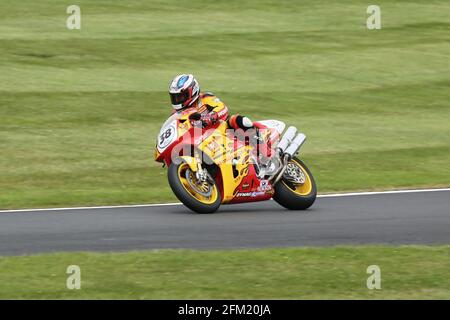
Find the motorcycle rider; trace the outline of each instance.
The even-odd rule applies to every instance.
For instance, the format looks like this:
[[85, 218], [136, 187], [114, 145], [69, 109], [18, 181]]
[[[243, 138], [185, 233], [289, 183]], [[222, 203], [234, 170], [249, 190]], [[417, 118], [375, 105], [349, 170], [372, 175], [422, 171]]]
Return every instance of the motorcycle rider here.
[[171, 82], [169, 86], [169, 90], [172, 106], [176, 112], [182, 110], [195, 107], [198, 110], [190, 116], [193, 121], [201, 121], [202, 126], [206, 128], [214, 124], [220, 120], [227, 121], [230, 128], [247, 130], [253, 127], [253, 122], [248, 118], [238, 114], [230, 116], [229, 115], [227, 106], [216, 96], [209, 92], [201, 92], [198, 82], [192, 74], [182, 74], [176, 76]]
[[241, 129], [245, 132], [250, 129], [253, 129], [257, 132], [255, 137], [258, 142], [258, 150], [263, 152], [264, 156], [270, 156], [270, 149], [264, 144], [259, 145], [262, 139], [259, 137], [258, 128], [248, 117], [236, 114], [230, 116], [226, 105], [216, 96], [210, 92], [201, 92], [200, 87], [198, 82], [192, 74], [179, 74], [170, 82], [169, 89], [169, 93], [172, 106], [175, 112], [192, 108], [196, 108], [196, 112], [192, 113], [190, 118], [194, 125], [198, 125], [204, 128], [211, 127], [221, 120], [226, 121], [229, 127], [236, 130]]

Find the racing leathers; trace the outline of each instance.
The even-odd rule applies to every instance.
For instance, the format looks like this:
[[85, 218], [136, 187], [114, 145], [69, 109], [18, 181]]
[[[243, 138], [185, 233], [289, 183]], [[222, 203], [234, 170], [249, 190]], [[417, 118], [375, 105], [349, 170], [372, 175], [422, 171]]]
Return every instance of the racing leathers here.
[[215, 124], [221, 120], [227, 122], [229, 128], [233, 129], [237, 132], [241, 131], [254, 133], [252, 138], [256, 139], [258, 154], [268, 157], [270, 156], [270, 149], [264, 141], [259, 132], [262, 126], [255, 124], [248, 118], [238, 114], [230, 115], [227, 106], [215, 95], [209, 92], [203, 92], [205, 93], [200, 93], [198, 101], [195, 107], [197, 111], [191, 114], [190, 118], [194, 126], [200, 126], [205, 129], [215, 125]]
[[213, 94], [209, 92], [200, 93], [198, 101], [196, 105], [197, 112], [193, 113], [190, 118], [196, 125], [200, 125], [204, 128], [207, 128], [215, 124], [220, 120], [227, 121], [229, 127], [234, 129], [238, 129], [247, 130], [253, 128], [253, 123], [249, 119], [238, 114], [230, 116], [227, 107], [218, 97]]

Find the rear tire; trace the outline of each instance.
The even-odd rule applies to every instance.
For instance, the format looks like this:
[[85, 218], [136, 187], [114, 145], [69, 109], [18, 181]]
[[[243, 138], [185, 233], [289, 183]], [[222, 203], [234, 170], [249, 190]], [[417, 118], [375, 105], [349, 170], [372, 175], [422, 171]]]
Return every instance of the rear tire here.
[[306, 179], [305, 184], [295, 184], [289, 181], [283, 176], [275, 186], [275, 192], [273, 199], [282, 206], [291, 210], [304, 210], [310, 207], [314, 203], [317, 196], [317, 191], [314, 179], [310, 171], [304, 163], [299, 159], [294, 156], [290, 162], [300, 167], [305, 175]]
[[170, 187], [178, 199], [187, 207], [196, 213], [205, 214], [215, 212], [220, 207], [221, 201], [221, 196], [216, 184], [210, 187], [212, 191], [211, 199], [208, 199], [195, 191], [189, 184], [186, 184], [187, 179], [185, 177], [186, 170], [190, 170], [188, 165], [184, 162], [178, 164], [172, 163], [168, 169], [168, 179]]

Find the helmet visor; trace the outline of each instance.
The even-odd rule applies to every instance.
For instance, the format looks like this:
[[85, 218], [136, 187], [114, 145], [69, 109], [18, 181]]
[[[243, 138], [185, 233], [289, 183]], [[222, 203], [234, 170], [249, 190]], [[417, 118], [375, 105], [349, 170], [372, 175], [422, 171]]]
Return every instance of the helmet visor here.
[[170, 93], [171, 103], [174, 105], [182, 104], [188, 100], [189, 98], [189, 92], [187, 91], [182, 91], [184, 92], [176, 93]]

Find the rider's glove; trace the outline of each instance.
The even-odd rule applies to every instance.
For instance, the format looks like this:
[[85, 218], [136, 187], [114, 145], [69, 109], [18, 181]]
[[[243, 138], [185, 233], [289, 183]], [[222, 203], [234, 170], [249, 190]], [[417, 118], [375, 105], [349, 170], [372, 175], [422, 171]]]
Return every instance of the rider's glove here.
[[204, 127], [206, 127], [210, 125], [215, 124], [219, 119], [218, 114], [215, 112], [211, 112], [211, 113], [203, 115], [201, 115], [201, 119]]
[[189, 115], [189, 119], [192, 125], [192, 126], [197, 127], [202, 127], [201, 114], [197, 112], [195, 112]]

